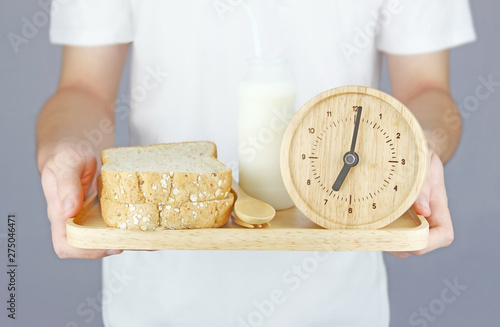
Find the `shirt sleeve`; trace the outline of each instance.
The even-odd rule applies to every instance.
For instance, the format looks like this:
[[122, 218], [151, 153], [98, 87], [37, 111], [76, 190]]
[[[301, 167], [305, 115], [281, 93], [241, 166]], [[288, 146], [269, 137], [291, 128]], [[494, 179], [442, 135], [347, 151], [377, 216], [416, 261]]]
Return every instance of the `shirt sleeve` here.
[[378, 17], [381, 28], [376, 41], [378, 50], [388, 53], [399, 55], [406, 55], [437, 51], [461, 45], [475, 40], [475, 34], [468, 0], [386, 0], [379, 13]]
[[126, 0], [107, 0], [103, 1], [95, 0], [52, 0], [50, 32], [50, 39], [52, 43], [59, 44], [81, 46], [92, 46], [133, 42], [133, 37], [132, 14], [130, 2]]

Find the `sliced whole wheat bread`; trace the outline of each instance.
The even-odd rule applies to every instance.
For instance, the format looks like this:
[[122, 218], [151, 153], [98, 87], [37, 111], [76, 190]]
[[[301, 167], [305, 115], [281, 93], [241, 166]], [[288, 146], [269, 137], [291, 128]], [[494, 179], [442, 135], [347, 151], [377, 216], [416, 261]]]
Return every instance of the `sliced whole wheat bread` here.
[[230, 216], [234, 199], [233, 193], [229, 193], [227, 198], [220, 200], [212, 200], [200, 202], [168, 203], [161, 203], [157, 204], [149, 203], [130, 204], [118, 203], [108, 199], [100, 198], [103, 219], [107, 226], [131, 230], [141, 230], [146, 231], [158, 229], [180, 229], [203, 228], [212, 228], [219, 227], [225, 224]]
[[101, 172], [103, 184], [102, 196], [118, 203], [147, 203], [174, 202], [181, 203], [190, 201], [195, 202], [222, 199], [227, 197], [231, 188], [232, 178], [232, 170], [216, 159], [216, 146], [213, 142], [202, 141], [151, 145], [147, 146], [127, 147], [119, 147], [107, 149], [101, 152], [102, 165]]
[[105, 149], [101, 154], [102, 162], [101, 176], [98, 180], [98, 186], [102, 215], [106, 225], [123, 229], [148, 231], [159, 228], [174, 229], [221, 227], [229, 218], [235, 197], [230, 192], [232, 180], [232, 170], [216, 160], [216, 145], [211, 142], [185, 142], [183, 143], [159, 144], [142, 147], [126, 147]]

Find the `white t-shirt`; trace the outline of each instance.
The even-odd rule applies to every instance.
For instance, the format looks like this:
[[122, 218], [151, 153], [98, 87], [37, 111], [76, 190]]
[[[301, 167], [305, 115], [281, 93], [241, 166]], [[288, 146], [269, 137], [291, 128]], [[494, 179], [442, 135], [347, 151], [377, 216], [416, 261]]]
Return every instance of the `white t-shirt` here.
[[[198, 251], [172, 251], [140, 252], [129, 251], [103, 260], [103, 318], [108, 326], [388, 326], [389, 316], [386, 275], [381, 253]], [[118, 119], [127, 119], [127, 113], [121, 109], [130, 100], [130, 141], [132, 145], [195, 140], [212, 140], [218, 145], [219, 160], [237, 170], [237, 86], [245, 74], [247, 58], [255, 56], [251, 22], [241, 1], [225, 0], [70, 1], [54, 0], [50, 35], [53, 43], [71, 45], [99, 45], [133, 42], [130, 99], [118, 98]], [[322, 0], [300, 1], [274, 0], [247, 0], [259, 25], [263, 56], [278, 56], [286, 58], [298, 89], [297, 108], [318, 93], [337, 86], [355, 84], [377, 88], [380, 83], [381, 51], [401, 55], [441, 50], [473, 40], [474, 34], [467, 0], [387, 0]]]

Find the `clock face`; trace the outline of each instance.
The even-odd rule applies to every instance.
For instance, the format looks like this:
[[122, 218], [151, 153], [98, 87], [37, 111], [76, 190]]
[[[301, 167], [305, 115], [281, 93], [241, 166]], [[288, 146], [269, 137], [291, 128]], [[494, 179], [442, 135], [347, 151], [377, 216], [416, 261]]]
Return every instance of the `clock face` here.
[[400, 217], [414, 202], [423, 184], [426, 174], [428, 162], [426, 141], [421, 128], [415, 118], [406, 107], [394, 98], [380, 91], [364, 87], [350, 86], [326, 91], [309, 101], [296, 113], [287, 130], [283, 141], [281, 155], [282, 175], [288, 191], [295, 204], [305, 215], [324, 228], [378, 228], [386, 225]]

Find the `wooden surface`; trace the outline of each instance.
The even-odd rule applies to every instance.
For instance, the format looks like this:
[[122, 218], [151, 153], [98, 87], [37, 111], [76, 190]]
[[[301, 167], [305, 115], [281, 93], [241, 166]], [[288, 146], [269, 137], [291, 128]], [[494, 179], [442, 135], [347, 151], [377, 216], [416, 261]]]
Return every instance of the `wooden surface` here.
[[[378, 90], [359, 86], [346, 86], [323, 92], [309, 101], [295, 114], [284, 135], [281, 152], [281, 167], [284, 183], [294, 203], [308, 217], [319, 225], [328, 228], [365, 229], [378, 229], [391, 223], [409, 209], [418, 196], [427, 174], [428, 160], [426, 139], [417, 120], [403, 104], [391, 96]], [[358, 107], [362, 107], [356, 145], [354, 151], [359, 157], [359, 163], [351, 168], [341, 187], [337, 192], [331, 188], [344, 165], [343, 157], [350, 150]]]
[[255, 250], [306, 251], [406, 251], [423, 249], [428, 243], [428, 224], [425, 218], [416, 215], [411, 211], [407, 212], [400, 218], [384, 228], [376, 230], [346, 230], [324, 229], [310, 221], [296, 208], [278, 211], [269, 228], [251, 229], [243, 228], [230, 221], [221, 228], [211, 229], [175, 230], [159, 230], [147, 232], [123, 230], [112, 228], [105, 226], [101, 216], [99, 203], [96, 196], [87, 200], [80, 214], [76, 217], [67, 221], [67, 238], [70, 245], [81, 248], [100, 249], [158, 250], [162, 249], [179, 250]]

